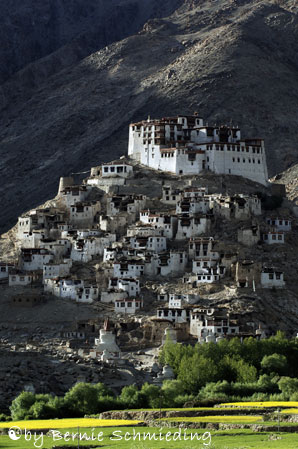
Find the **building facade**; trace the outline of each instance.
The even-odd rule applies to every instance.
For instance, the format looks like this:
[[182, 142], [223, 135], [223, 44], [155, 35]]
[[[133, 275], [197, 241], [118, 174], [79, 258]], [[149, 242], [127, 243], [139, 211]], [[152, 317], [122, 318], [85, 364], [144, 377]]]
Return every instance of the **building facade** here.
[[218, 174], [229, 174], [242, 176], [265, 185], [267, 184], [268, 176], [264, 143], [263, 139], [243, 139], [239, 128], [224, 126], [207, 126], [199, 115], [187, 116], [168, 117], [157, 120], [146, 120], [136, 123], [132, 123], [129, 128], [129, 136], [128, 155], [142, 164], [157, 170], [170, 172], [180, 175], [195, 175], [204, 170], [209, 170]]

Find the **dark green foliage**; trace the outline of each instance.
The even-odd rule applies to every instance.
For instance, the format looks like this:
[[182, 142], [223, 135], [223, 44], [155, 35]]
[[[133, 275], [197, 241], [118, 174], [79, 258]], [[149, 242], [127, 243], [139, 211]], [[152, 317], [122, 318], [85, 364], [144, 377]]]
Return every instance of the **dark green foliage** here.
[[261, 362], [261, 366], [263, 370], [269, 374], [271, 373], [275, 373], [280, 375], [285, 374], [286, 374], [288, 369], [288, 365], [286, 356], [279, 354], [275, 354], [275, 353], [271, 355], [265, 355], [262, 360]]
[[0, 422], [7, 422], [11, 420], [11, 417], [5, 414], [1, 413], [0, 414]]

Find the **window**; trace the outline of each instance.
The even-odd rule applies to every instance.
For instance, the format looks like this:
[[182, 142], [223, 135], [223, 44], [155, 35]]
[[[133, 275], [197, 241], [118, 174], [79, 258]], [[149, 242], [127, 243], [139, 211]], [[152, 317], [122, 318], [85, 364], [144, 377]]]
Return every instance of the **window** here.
[[107, 173], [108, 171], [108, 167], [104, 167], [104, 172]]
[[282, 239], [282, 235], [279, 234], [278, 236], [278, 240], [281, 241]]
[[272, 280], [274, 279], [274, 277], [272, 273], [269, 274], [269, 279]]
[[1, 272], [6, 272], [6, 268], [5, 267], [1, 267]]
[[276, 273], [276, 279], [279, 280], [281, 279], [281, 277], [280, 273]]
[[272, 236], [272, 240], [276, 240], [276, 235], [274, 233]]

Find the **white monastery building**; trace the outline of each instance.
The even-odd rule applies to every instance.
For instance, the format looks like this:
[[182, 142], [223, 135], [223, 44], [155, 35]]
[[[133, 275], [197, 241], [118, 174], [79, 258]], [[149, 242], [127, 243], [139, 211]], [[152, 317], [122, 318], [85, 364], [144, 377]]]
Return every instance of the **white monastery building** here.
[[204, 170], [209, 170], [218, 174], [229, 174], [242, 176], [265, 185], [268, 179], [264, 140], [259, 138], [251, 139], [243, 139], [239, 128], [227, 126], [208, 126], [197, 114], [190, 116], [182, 116], [170, 117], [154, 120], [149, 119], [136, 123], [132, 123], [129, 128], [129, 138], [128, 155], [142, 164], [157, 170], [167, 171], [179, 175], [195, 175]]

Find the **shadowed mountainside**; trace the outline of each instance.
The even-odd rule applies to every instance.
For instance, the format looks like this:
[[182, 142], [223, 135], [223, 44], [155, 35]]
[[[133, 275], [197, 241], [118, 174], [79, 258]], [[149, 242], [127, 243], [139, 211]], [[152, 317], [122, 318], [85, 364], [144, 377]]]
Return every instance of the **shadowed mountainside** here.
[[[245, 136], [265, 138], [270, 176], [288, 167], [298, 159], [298, 110], [298, 7], [295, 0], [219, 0], [187, 0], [168, 17], [150, 19], [139, 33], [109, 45], [79, 61], [62, 66], [66, 47], [62, 47], [54, 53], [27, 66], [0, 86], [1, 119], [0, 132], [2, 212], [0, 225], [4, 231], [15, 222], [17, 215], [52, 196], [56, 191], [59, 176], [88, 169], [92, 165], [115, 158], [127, 151], [128, 122], [144, 118], [149, 114], [153, 117], [198, 111], [209, 123], [233, 123], [241, 126]], [[175, 3], [167, 1], [168, 8]]]

